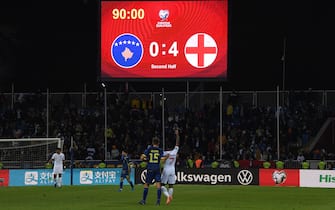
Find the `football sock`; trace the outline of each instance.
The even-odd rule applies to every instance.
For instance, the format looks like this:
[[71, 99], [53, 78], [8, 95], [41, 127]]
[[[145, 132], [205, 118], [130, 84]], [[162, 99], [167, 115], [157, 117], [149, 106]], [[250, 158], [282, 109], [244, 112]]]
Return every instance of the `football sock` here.
[[161, 191], [162, 193], [161, 188], [158, 188], [157, 191], [157, 201], [160, 201], [161, 197]]
[[143, 201], [147, 201], [146, 200], [148, 194], [148, 190], [150, 190], [148, 188], [144, 188], [143, 195]]
[[171, 197], [173, 194], [173, 188], [169, 188], [168, 192], [169, 190], [169, 193], [168, 193]]
[[62, 177], [59, 177], [59, 186], [62, 186]]
[[131, 188], [134, 188], [134, 186], [132, 182], [130, 180], [129, 184], [130, 183]]
[[163, 194], [167, 197], [169, 197], [169, 194], [166, 187], [164, 186], [161, 187]]
[[124, 181], [120, 182], [120, 189], [124, 188], [123, 187], [123, 182]]

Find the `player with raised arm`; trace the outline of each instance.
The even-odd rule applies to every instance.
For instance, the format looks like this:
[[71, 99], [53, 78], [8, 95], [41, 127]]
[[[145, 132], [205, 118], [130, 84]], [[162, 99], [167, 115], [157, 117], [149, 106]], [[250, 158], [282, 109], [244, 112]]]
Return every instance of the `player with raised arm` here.
[[129, 160], [128, 154], [126, 150], [127, 149], [123, 149], [121, 155], [122, 167], [122, 171], [120, 181], [119, 193], [120, 192], [123, 190], [123, 180], [126, 179], [130, 185], [133, 192], [134, 189], [134, 186], [131, 180], [130, 181], [130, 176], [131, 170]]
[[56, 152], [54, 153], [49, 161], [49, 163], [53, 163], [53, 173], [54, 183], [54, 187], [61, 187], [62, 185], [62, 177], [64, 165], [65, 160], [65, 156], [64, 153], [61, 152], [61, 148], [56, 148]]
[[[180, 140], [179, 131], [177, 128], [175, 131], [176, 141], [174, 149], [169, 151], [164, 151], [163, 155], [165, 156], [169, 155], [165, 162], [163, 170], [161, 179], [162, 185], [162, 190], [163, 194], [167, 197], [166, 204], [169, 205], [173, 198], [173, 186], [176, 182], [175, 171], [175, 166], [177, 155], [179, 150]], [[169, 185], [168, 189], [164, 186], [168, 184]]]
[[142, 200], [138, 204], [145, 205], [149, 189], [149, 185], [152, 184], [152, 183], [154, 179], [156, 184], [157, 190], [157, 198], [156, 205], [160, 205], [161, 193], [161, 178], [160, 163], [161, 159], [164, 159], [163, 152], [163, 151], [159, 146], [159, 139], [155, 136], [152, 141], [152, 145], [147, 148], [144, 153], [141, 157], [142, 160], [146, 160], [148, 162], [147, 166], [147, 170], [146, 181], [144, 185], [143, 195]]

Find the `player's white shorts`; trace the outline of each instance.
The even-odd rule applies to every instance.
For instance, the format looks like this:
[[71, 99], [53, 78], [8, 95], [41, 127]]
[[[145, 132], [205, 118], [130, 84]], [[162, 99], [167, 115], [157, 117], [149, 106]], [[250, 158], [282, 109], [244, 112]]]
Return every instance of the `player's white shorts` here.
[[176, 182], [175, 170], [173, 169], [174, 170], [170, 170], [164, 169], [162, 173], [161, 179], [161, 183], [166, 184], [175, 184]]
[[61, 166], [54, 166], [53, 170], [53, 174], [63, 174], [63, 167]]

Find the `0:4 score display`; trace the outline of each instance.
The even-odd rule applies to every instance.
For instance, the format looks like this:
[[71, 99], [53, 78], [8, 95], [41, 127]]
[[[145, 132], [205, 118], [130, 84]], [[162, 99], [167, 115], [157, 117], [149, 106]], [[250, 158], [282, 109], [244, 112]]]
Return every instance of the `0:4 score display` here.
[[[151, 42], [149, 46], [149, 53], [151, 57], [156, 57], [161, 54], [163, 56], [168, 55], [172, 55], [175, 57], [179, 54], [177, 41], [175, 41], [170, 45], [169, 46], [165, 44], [167, 43], [158, 44], [160, 43], [153, 41], [155, 42]], [[167, 52], [166, 50], [167, 48]]]

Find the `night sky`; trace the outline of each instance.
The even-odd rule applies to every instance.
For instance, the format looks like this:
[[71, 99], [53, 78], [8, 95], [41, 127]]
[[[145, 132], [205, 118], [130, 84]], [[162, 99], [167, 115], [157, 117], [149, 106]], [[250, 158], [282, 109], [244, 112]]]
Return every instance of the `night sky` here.
[[[216, 88], [222, 85], [225, 89], [258, 90], [274, 90], [278, 84], [282, 88], [283, 50], [283, 41], [286, 36], [286, 71], [285, 89], [335, 89], [335, 80], [333, 74], [335, 67], [335, 34], [334, 30], [335, 8], [330, 0], [257, 0], [253, 1], [243, 0], [231, 0], [229, 50], [230, 48], [229, 76], [228, 81], [213, 81], [204, 83], [205, 88]], [[82, 89], [82, 84], [86, 83], [92, 87], [97, 86], [98, 24], [98, 0], [16, 1], [3, 0], [0, 5], [0, 88], [7, 89], [13, 81], [17, 87], [28, 89], [33, 88], [50, 88], [62, 90]], [[159, 83], [130, 82], [139, 89], [157, 88], [171, 85], [171, 82]], [[179, 82], [172, 87], [185, 87], [185, 82]], [[192, 82], [193, 86], [197, 86], [198, 82]]]

